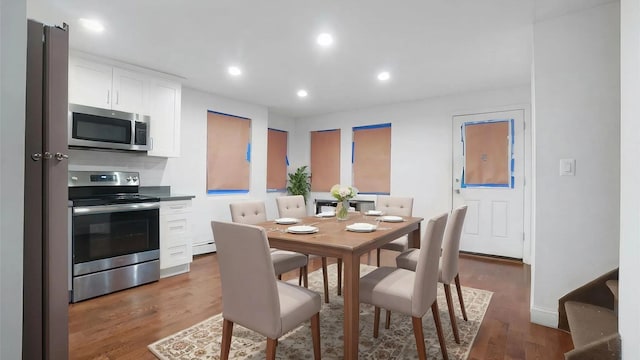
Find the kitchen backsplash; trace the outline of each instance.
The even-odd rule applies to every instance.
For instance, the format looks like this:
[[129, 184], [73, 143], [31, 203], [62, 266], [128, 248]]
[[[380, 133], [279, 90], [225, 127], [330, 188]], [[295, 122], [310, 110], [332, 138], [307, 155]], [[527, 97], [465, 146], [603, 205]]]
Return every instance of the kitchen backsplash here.
[[144, 153], [134, 153], [110, 151], [85, 150], [69, 149], [69, 170], [88, 170], [139, 171], [142, 186], [171, 185], [162, 183], [167, 163], [167, 158], [153, 157], [148, 156]]

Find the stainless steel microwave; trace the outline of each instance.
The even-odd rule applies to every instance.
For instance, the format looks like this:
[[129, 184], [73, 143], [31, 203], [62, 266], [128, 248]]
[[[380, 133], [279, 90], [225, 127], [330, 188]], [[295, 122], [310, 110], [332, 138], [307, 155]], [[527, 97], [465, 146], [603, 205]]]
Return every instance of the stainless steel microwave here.
[[112, 110], [97, 108], [74, 104], [69, 104], [68, 121], [68, 144], [70, 148], [107, 149], [115, 150], [144, 151], [150, 150], [149, 116]]

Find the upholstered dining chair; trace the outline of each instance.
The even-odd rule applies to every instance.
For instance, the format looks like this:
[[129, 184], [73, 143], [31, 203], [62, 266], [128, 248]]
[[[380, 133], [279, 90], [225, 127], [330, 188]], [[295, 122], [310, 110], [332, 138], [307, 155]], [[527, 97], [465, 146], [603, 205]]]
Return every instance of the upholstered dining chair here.
[[[453, 210], [448, 220], [443, 241], [443, 246], [439, 264], [439, 282], [443, 283], [448, 307], [450, 320], [456, 343], [460, 343], [459, 331], [457, 326], [453, 303], [451, 292], [451, 283], [455, 282], [457, 293], [464, 321], [468, 321], [461, 290], [458, 265], [460, 241], [461, 234], [468, 206], [464, 205]], [[401, 253], [396, 259], [397, 267], [415, 271], [419, 257], [420, 249], [411, 249]]]
[[422, 323], [422, 318], [431, 306], [432, 311], [443, 358], [448, 359], [437, 302], [438, 260], [448, 214], [444, 213], [428, 221], [424, 237], [421, 241], [422, 250], [419, 255], [416, 271], [392, 267], [380, 267], [360, 278], [360, 289], [359, 296], [360, 302], [374, 305], [374, 321], [373, 334], [374, 338], [378, 338], [378, 328], [381, 308], [411, 316], [419, 359], [426, 359], [426, 353]]
[[259, 333], [267, 337], [266, 359], [275, 359], [277, 339], [303, 322], [311, 319], [312, 340], [314, 351], [314, 359], [320, 360], [320, 333], [319, 316], [321, 302], [319, 294], [296, 285], [276, 280], [266, 233], [263, 228], [251, 225], [213, 221], [211, 223], [216, 243], [222, 292], [223, 310], [222, 308], [223, 327], [220, 359], [227, 360], [229, 356], [233, 325], [237, 324]]
[[[291, 196], [285, 196], [277, 197], [276, 201], [279, 217], [297, 218], [299, 219], [307, 216], [307, 211], [305, 201], [303, 195], [293, 195]], [[329, 303], [329, 296], [327, 268], [327, 257], [321, 257], [324, 291], [324, 299], [325, 303]], [[308, 255], [310, 259], [316, 255]], [[307, 270], [308, 266], [304, 268]]]
[[[300, 281], [304, 280], [305, 287], [308, 286], [307, 267], [308, 259], [306, 255], [295, 252], [276, 249], [271, 249], [270, 252], [274, 267], [275, 273], [280, 280], [283, 274], [292, 270], [299, 269], [299, 277]], [[248, 202], [230, 203], [231, 218], [234, 223], [249, 224], [253, 225], [258, 223], [267, 221], [266, 209], [264, 201], [246, 201]]]
[[[413, 198], [409, 197], [402, 197], [386, 196], [378, 195], [376, 202], [376, 210], [382, 211], [384, 215], [407, 216], [412, 216], [413, 202]], [[408, 249], [408, 237], [405, 235], [386, 244], [377, 249], [376, 254], [377, 266], [380, 267], [380, 258], [382, 249], [402, 252]]]

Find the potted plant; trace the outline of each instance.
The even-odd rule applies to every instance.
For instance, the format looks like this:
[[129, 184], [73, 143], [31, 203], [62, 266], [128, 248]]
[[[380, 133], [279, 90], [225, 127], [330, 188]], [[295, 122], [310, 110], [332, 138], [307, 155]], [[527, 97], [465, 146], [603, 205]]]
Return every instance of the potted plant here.
[[288, 173], [288, 183], [287, 190], [289, 194], [294, 195], [300, 195], [304, 196], [305, 204], [311, 189], [311, 185], [309, 179], [309, 175], [307, 171], [307, 165], [298, 167], [294, 173]]

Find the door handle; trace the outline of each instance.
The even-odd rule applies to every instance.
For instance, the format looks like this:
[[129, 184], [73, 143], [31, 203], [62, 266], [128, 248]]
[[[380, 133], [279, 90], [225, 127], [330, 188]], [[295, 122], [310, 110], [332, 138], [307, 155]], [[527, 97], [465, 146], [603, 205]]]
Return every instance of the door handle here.
[[32, 160], [35, 161], [39, 161], [42, 157], [43, 155], [40, 153], [33, 153], [31, 156]]
[[66, 154], [62, 154], [64, 153], [57, 152], [55, 155], [56, 160], [61, 161], [64, 159], [68, 159], [70, 157]]
[[460, 189], [455, 189], [455, 193], [458, 194], [460, 194]]

